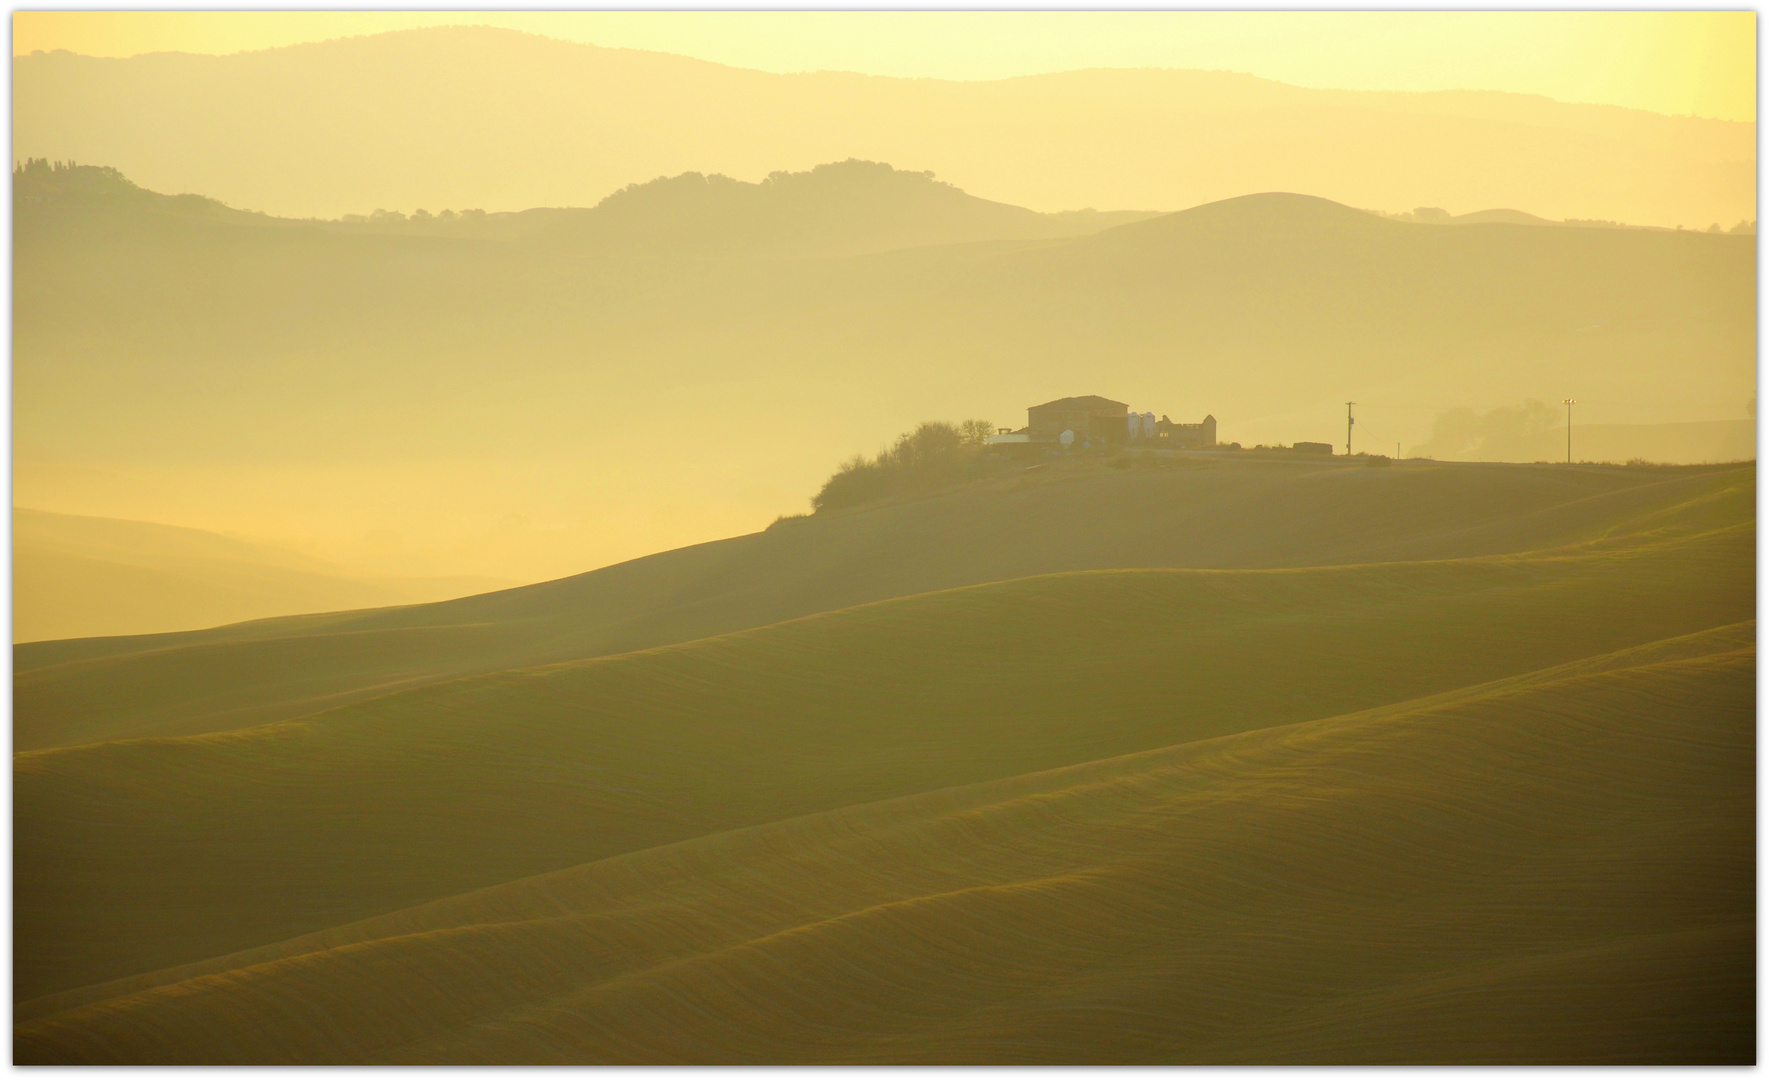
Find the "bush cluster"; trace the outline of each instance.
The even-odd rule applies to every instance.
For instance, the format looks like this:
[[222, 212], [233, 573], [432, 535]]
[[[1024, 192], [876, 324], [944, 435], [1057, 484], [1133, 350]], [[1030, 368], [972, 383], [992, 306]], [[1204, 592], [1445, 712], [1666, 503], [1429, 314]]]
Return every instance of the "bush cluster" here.
[[927, 490], [969, 477], [980, 469], [983, 443], [994, 430], [988, 421], [971, 419], [960, 423], [935, 421], [922, 423], [913, 430], [898, 437], [894, 444], [871, 459], [858, 455], [840, 467], [812, 500], [813, 509], [818, 512], [866, 504], [888, 496]]

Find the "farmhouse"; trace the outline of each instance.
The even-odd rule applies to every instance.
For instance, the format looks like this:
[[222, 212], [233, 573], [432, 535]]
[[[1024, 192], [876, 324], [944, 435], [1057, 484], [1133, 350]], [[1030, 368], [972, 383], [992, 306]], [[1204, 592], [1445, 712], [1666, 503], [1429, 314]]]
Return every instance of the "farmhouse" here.
[[1192, 424], [1174, 423], [1164, 414], [1159, 421], [1153, 424], [1153, 436], [1160, 445], [1180, 449], [1211, 449], [1217, 445], [1216, 429], [1217, 425], [1213, 415], [1207, 415], [1200, 423]]
[[1157, 420], [1153, 412], [1132, 413], [1125, 403], [1094, 395], [1058, 399], [1028, 408], [1028, 426], [1016, 431], [1003, 427], [985, 443], [997, 447], [1024, 446], [1029, 453], [1068, 447], [1078, 449], [1132, 445], [1176, 449], [1211, 449], [1217, 445], [1215, 417], [1210, 415], [1197, 424], [1179, 424], [1164, 415]]
[[[1091, 395], [1059, 399], [1029, 408], [1027, 432], [1030, 442], [1084, 445], [1121, 445], [1126, 439], [1128, 407], [1125, 403]], [[1065, 432], [1069, 433], [1069, 440], [1062, 439]]]

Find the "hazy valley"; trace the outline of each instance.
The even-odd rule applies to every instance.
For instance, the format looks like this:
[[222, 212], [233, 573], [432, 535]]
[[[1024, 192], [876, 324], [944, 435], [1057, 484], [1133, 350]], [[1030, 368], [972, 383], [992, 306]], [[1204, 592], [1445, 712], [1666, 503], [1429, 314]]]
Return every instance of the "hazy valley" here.
[[[527, 1064], [1752, 1064], [1756, 1053], [1757, 274], [1755, 125], [1486, 90], [1322, 91], [1232, 72], [1120, 67], [974, 81], [758, 71], [481, 27], [434, 27], [227, 53], [227, 34], [319, 25], [314, 12], [16, 12], [14, 42], [199, 40], [214, 51], [13, 58], [12, 1053], [18, 1065]], [[1513, 90], [1545, 56], [1598, 92], [1621, 71], [1743, 110], [1748, 13], [1486, 13], [1561, 37], [1517, 37]], [[1292, 14], [1170, 13], [1176, 27], [1264, 34], [1268, 58], [1318, 44]], [[1434, 54], [1462, 14], [1358, 13], [1356, 21]], [[1123, 35], [1139, 15], [1070, 13], [1062, 24]], [[1361, 54], [1377, 76], [1418, 79], [1387, 46]], [[341, 26], [408, 14], [327, 12]]]
[[1026, 405], [1074, 391], [1089, 358], [1110, 359], [1112, 396], [1183, 416], [1218, 415], [1228, 442], [1343, 441], [1344, 400], [1360, 402], [1360, 449], [1535, 460], [1559, 458], [1565, 434], [1557, 413], [1511, 442], [1473, 437], [1438, 448], [1444, 416], [1577, 393], [1604, 458], [1694, 461], [1751, 457], [1756, 237], [1629, 229], [1399, 222], [1298, 195], [1252, 195], [1161, 217], [1042, 215], [974, 198], [922, 175], [852, 161], [755, 185], [687, 177], [625, 191], [596, 208], [417, 223], [304, 223], [244, 214], [196, 197], [157, 197], [96, 169], [51, 174], [16, 191], [15, 501], [26, 508], [219, 530], [399, 577], [475, 576], [534, 581], [762, 526], [799, 510], [834, 463], [932, 416], [972, 415], [1014, 424]]
[[363, 575], [293, 552], [239, 541], [198, 530], [14, 509], [13, 516], [14, 638], [24, 641], [101, 636], [149, 634], [226, 624], [271, 616], [412, 603], [482, 592], [512, 583], [490, 578], [392, 578]]

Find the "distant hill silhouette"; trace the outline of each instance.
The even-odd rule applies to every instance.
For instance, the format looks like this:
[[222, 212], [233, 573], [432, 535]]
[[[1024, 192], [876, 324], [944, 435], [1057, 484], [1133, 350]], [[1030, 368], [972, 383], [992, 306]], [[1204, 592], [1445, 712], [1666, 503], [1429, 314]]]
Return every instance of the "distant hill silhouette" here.
[[[1433, 439], [1409, 449], [1408, 454], [1448, 460], [1522, 461], [1560, 461], [1569, 449], [1564, 409], [1532, 400], [1519, 405], [1498, 407], [1483, 414], [1467, 409], [1446, 411], [1433, 426]], [[1753, 419], [1720, 422], [1644, 425], [1575, 424], [1570, 448], [1576, 461], [1748, 460], [1756, 455], [1756, 425]]]
[[24, 641], [165, 633], [281, 615], [411, 603], [486, 591], [507, 583], [491, 579], [403, 579], [371, 576], [271, 546], [247, 543], [206, 531], [149, 523], [13, 509], [13, 640]]
[[1532, 225], [1549, 225], [1560, 224], [1521, 211], [1509, 209], [1495, 209], [1464, 214], [1455, 216], [1452, 221], [1457, 224], [1492, 224], [1496, 223]]
[[515, 240], [562, 252], [648, 256], [701, 255], [753, 257], [857, 254], [929, 245], [1077, 236], [1158, 215], [1133, 211], [1042, 214], [977, 198], [923, 173], [901, 171], [880, 163], [851, 160], [819, 166], [804, 173], [776, 172], [756, 184], [693, 172], [628, 186], [588, 209], [538, 209], [445, 222], [406, 223], [406, 230]]
[[1480, 91], [1413, 93], [1307, 89], [1226, 71], [1096, 69], [978, 82], [873, 77], [837, 72], [770, 74], [664, 54], [601, 48], [482, 26], [403, 31], [222, 56], [158, 53], [117, 60], [48, 52], [14, 59], [14, 155], [110, 163], [152, 189], [203, 192], [235, 205], [293, 216], [474, 207], [493, 211], [542, 206], [586, 206], [631, 183], [693, 171], [757, 180], [773, 172], [855, 157], [928, 170], [978, 196], [1047, 211], [1092, 207], [1172, 210], [1259, 190], [1309, 191], [1352, 205], [1394, 210], [1429, 204], [1457, 212], [1513, 205], [1555, 220], [1571, 217], [1697, 228], [1755, 217], [1755, 125]]
[[38, 160], [14, 171], [14, 206], [35, 217], [73, 214], [101, 218], [129, 215], [172, 216], [240, 225], [317, 228], [343, 233], [501, 241], [567, 254], [655, 257], [700, 256], [754, 258], [852, 255], [918, 246], [1073, 237], [1160, 215], [1152, 211], [1079, 211], [1045, 214], [976, 198], [927, 174], [897, 170], [886, 164], [853, 160], [822, 165], [803, 173], [774, 173], [757, 184], [692, 172], [627, 186], [591, 207], [534, 209], [513, 213], [411, 217], [393, 214], [335, 222], [283, 219], [235, 209], [197, 194], [170, 196], [142, 189], [114, 168]]
[[[1305, 194], [1255, 194], [1064, 238], [1042, 216], [972, 198], [923, 176], [856, 163], [752, 185], [693, 177], [639, 187], [597, 208], [535, 215], [532, 234], [470, 234], [480, 224], [311, 224], [136, 196], [14, 203], [15, 498], [97, 516], [161, 520], [149, 474], [231, 531], [303, 532], [337, 548], [383, 528], [423, 541], [408, 571], [538, 580], [762, 526], [779, 514], [802, 511], [836, 463], [877, 449], [927, 416], [971, 416], [1017, 427], [1030, 403], [1096, 391], [1179, 419], [1215, 414], [1225, 442], [1343, 442], [1344, 401], [1360, 401], [1360, 449], [1423, 444], [1442, 412], [1578, 394], [1583, 424], [1685, 423], [1739, 417], [1755, 392], [1755, 236], [1633, 229], [1430, 225], [1388, 220]], [[1659, 439], [1617, 455], [1666, 458]], [[676, 214], [695, 214], [705, 230], [683, 235]]]
[[12, 177], [12, 195], [15, 211], [28, 209], [33, 215], [78, 213], [88, 215], [111, 213], [154, 213], [268, 225], [280, 223], [266, 215], [242, 212], [211, 198], [195, 194], [167, 195], [141, 188], [115, 168], [32, 158], [15, 165]]

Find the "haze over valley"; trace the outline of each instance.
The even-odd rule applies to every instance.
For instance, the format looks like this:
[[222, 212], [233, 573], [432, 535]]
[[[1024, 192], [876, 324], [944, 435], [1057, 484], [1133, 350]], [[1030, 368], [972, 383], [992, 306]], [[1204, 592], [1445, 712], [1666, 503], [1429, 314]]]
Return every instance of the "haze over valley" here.
[[247, 214], [195, 196], [160, 197], [98, 167], [29, 172], [15, 183], [15, 502], [30, 509], [203, 528], [298, 551], [368, 576], [546, 579], [674, 546], [751, 531], [803, 508], [833, 465], [933, 416], [976, 416], [1012, 427], [1025, 407], [1087, 384], [1141, 408], [1220, 419], [1225, 443], [1343, 442], [1344, 400], [1359, 401], [1361, 449], [1528, 461], [1561, 456], [1565, 429], [1556, 411], [1510, 441], [1438, 430], [1448, 413], [1516, 409], [1576, 390], [1599, 460], [1713, 461], [1752, 456], [1755, 235], [1524, 224], [1399, 221], [1301, 194], [1259, 193], [1174, 213], [1041, 214], [977, 198], [923, 174], [852, 160], [752, 183], [691, 174], [629, 187], [590, 209], [323, 223]]
[[[1049, 51], [1119, 66], [989, 78], [762, 71], [481, 26], [446, 25], [318, 41], [324, 33], [472, 13], [15, 12], [12, 235], [13, 1059], [21, 1065], [1751, 1064], [1757, 1051], [1757, 263], [1753, 13], [922, 13], [972, 37], [921, 41], [891, 13], [526, 13], [580, 37], [600, 26], [723, 41], [724, 56], [899, 57], [961, 76]], [[1135, 66], [1155, 54], [1297, 72], [1319, 58], [1382, 90], [1308, 89], [1241, 71]], [[1642, 112], [1640, 101], [1718, 108], [1729, 120]], [[1547, 85], [1591, 94], [1588, 104], [1518, 92]]]

